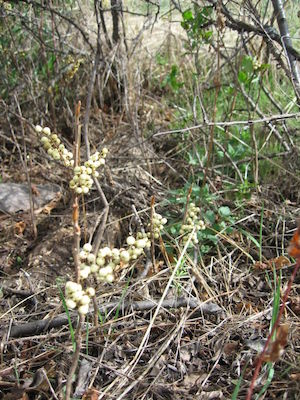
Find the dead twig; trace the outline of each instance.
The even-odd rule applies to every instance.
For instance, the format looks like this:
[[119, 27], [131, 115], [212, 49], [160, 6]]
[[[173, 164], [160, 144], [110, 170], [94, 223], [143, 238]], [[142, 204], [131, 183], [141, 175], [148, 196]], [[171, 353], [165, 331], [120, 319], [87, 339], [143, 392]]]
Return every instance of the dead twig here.
[[[33, 335], [37, 335], [43, 333], [47, 330], [60, 327], [68, 324], [68, 318], [66, 314], [62, 314], [52, 319], [39, 320], [11, 327], [10, 338], [20, 338]], [[161, 308], [165, 309], [185, 307], [189, 306], [189, 308], [194, 309], [196, 313], [211, 314], [221, 313], [222, 309], [215, 303], [211, 302], [199, 302], [197, 299], [191, 298], [180, 297], [171, 299], [164, 300], [161, 304]], [[129, 308], [134, 311], [145, 311], [150, 310], [156, 306], [159, 300], [153, 299], [149, 300], [139, 301], [124, 301], [120, 303], [120, 301], [112, 302], [105, 305], [101, 305], [98, 309], [101, 314], [106, 314], [118, 306], [120, 315], [125, 314], [126, 310]], [[76, 325], [77, 316], [77, 312], [72, 312], [71, 315], [72, 323]]]

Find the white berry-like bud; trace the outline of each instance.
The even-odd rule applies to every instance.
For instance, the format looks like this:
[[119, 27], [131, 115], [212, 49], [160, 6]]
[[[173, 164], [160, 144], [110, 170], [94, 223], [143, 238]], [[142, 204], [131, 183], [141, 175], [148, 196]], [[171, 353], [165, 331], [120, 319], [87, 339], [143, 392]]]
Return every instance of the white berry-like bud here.
[[81, 285], [76, 283], [77, 282], [68, 281], [65, 286], [65, 288], [68, 293], [75, 292], [81, 290], [82, 290], [82, 289]]
[[161, 222], [164, 226], [167, 222], [167, 218], [163, 218], [161, 221]]
[[105, 264], [105, 259], [101, 257], [97, 257], [96, 262], [97, 265], [100, 266], [104, 266]]
[[103, 258], [109, 256], [107, 257], [111, 257], [112, 253], [110, 248], [109, 247], [105, 247], [101, 249], [100, 250], [98, 254], [100, 253], [100, 256], [103, 257]]
[[122, 251], [121, 251], [120, 255], [120, 259], [124, 262], [129, 262], [130, 258], [130, 255], [128, 251], [124, 250]]
[[81, 306], [82, 305], [89, 304], [90, 302], [90, 297], [88, 295], [84, 295], [84, 297], [83, 295], [80, 301]]
[[43, 129], [43, 133], [47, 135], [48, 137], [51, 133], [51, 131], [49, 127], [44, 127]]
[[130, 246], [134, 245], [136, 240], [135, 239], [133, 236], [128, 236], [126, 240], [127, 244]]
[[56, 160], [60, 160], [60, 155], [58, 151], [59, 150], [54, 149], [52, 155], [53, 159]]
[[106, 267], [105, 266], [104, 268], [100, 268], [98, 273], [100, 277], [103, 277], [107, 275], [106, 271], [107, 272]]
[[137, 240], [135, 244], [137, 248], [141, 248], [141, 249], [145, 247], [147, 242], [146, 239], [140, 239], [138, 240]]
[[85, 245], [84, 243], [83, 250], [86, 251], [88, 253], [92, 251], [92, 245], [90, 243], [86, 243]]
[[108, 275], [106, 276], [106, 280], [108, 283], [112, 283], [114, 280], [114, 276], [112, 275]]
[[83, 295], [83, 292], [81, 291], [77, 291], [71, 294], [73, 295], [70, 296], [76, 303], [80, 301]]
[[89, 188], [85, 186], [82, 188], [83, 194], [87, 194], [89, 192]]
[[83, 173], [80, 175], [80, 179], [83, 181], [87, 180], [88, 178], [89, 180], [89, 176], [87, 174]]
[[108, 153], [108, 150], [105, 146], [102, 150], [102, 154], [105, 155]]
[[88, 255], [87, 260], [89, 263], [94, 263], [95, 261], [95, 255], [91, 253], [91, 254]]
[[76, 302], [74, 300], [70, 299], [66, 299], [66, 304], [69, 309], [75, 309], [76, 307]]
[[95, 289], [92, 287], [88, 287], [86, 290], [86, 294], [90, 297], [96, 296], [95, 295]]
[[77, 194], [82, 194], [83, 191], [81, 187], [77, 187], [75, 191], [76, 191]]
[[117, 258], [119, 258], [120, 252], [120, 250], [116, 248], [113, 248], [112, 251], [112, 257]]
[[96, 264], [92, 264], [90, 268], [91, 272], [91, 273], [95, 273], [98, 272], [99, 268], [100, 267]]
[[115, 266], [116, 265], [112, 262], [108, 264], [106, 268], [105, 266], [106, 271], [106, 275], [111, 274], [112, 274]]
[[135, 248], [133, 251], [133, 255], [137, 256], [136, 257], [140, 256], [143, 252], [143, 248]]
[[89, 308], [88, 304], [84, 304], [86, 305], [81, 305], [78, 309], [78, 313], [82, 315], [86, 315], [88, 313], [89, 309]]
[[87, 258], [88, 254], [86, 251], [82, 250], [81, 250], [79, 254], [79, 256], [81, 260], [85, 260]]
[[80, 277], [83, 279], [87, 279], [87, 278], [89, 275], [91, 271], [91, 268], [90, 267], [86, 267], [80, 271]]
[[49, 143], [49, 141], [48, 137], [44, 136], [40, 139], [40, 140], [42, 144]]
[[40, 133], [44, 130], [43, 129], [40, 125], [36, 125], [35, 127], [35, 131], [38, 133]]

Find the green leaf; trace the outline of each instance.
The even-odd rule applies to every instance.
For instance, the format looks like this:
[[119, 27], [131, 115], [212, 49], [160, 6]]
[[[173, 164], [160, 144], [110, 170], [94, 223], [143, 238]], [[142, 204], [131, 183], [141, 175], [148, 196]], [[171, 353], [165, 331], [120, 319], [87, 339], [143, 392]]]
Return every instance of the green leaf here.
[[191, 10], [189, 9], [187, 10], [182, 13], [182, 17], [184, 21], [189, 21], [193, 20], [193, 14]]
[[242, 71], [239, 71], [238, 75], [238, 79], [240, 83], [246, 83], [247, 81], [247, 75], [244, 71], [240, 70]]
[[224, 206], [220, 207], [218, 211], [220, 216], [225, 217], [229, 217], [231, 215], [231, 211], [229, 207], [227, 206]]
[[242, 68], [246, 73], [251, 74], [253, 71], [253, 59], [249, 56], [245, 56], [242, 61]]
[[205, 212], [205, 217], [212, 225], [215, 221], [215, 213], [213, 211], [209, 210]]

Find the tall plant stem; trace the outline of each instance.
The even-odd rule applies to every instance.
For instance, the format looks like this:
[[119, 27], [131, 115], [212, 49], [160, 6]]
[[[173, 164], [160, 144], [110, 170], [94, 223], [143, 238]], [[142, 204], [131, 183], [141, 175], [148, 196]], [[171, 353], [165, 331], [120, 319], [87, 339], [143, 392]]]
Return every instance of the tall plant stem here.
[[72, 387], [73, 375], [75, 374], [78, 364], [81, 347], [82, 339], [81, 331], [85, 316], [81, 314], [79, 314], [79, 319], [75, 334], [76, 346], [75, 352], [74, 352], [67, 380], [66, 387], [66, 393], [65, 398], [66, 400], [70, 400], [71, 395], [72, 391]]
[[[75, 279], [78, 284], [80, 280], [80, 264], [79, 260], [80, 242], [80, 236], [81, 232], [79, 224], [79, 203], [78, 196], [74, 190], [73, 199], [73, 212], [72, 216], [73, 228], [73, 257], [75, 269]], [[79, 161], [81, 135], [80, 116], [80, 112], [81, 102], [79, 101], [75, 108], [75, 139], [73, 152], [74, 162], [74, 167], [77, 167], [79, 165], [80, 159]]]

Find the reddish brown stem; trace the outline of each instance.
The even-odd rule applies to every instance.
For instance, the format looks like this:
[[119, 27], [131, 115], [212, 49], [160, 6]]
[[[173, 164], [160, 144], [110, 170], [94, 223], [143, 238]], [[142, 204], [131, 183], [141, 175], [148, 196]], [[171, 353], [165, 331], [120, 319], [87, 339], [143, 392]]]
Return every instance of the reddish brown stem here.
[[[80, 243], [80, 239], [81, 233], [79, 223], [79, 203], [78, 196], [74, 190], [73, 199], [73, 213], [72, 217], [73, 225], [73, 257], [75, 269], [75, 279], [78, 284], [80, 281], [80, 264], [79, 259]], [[80, 112], [81, 102], [79, 101], [75, 108], [75, 139], [73, 152], [74, 162], [74, 167], [78, 166], [80, 161], [79, 158], [79, 154], [81, 135], [80, 116]]]

